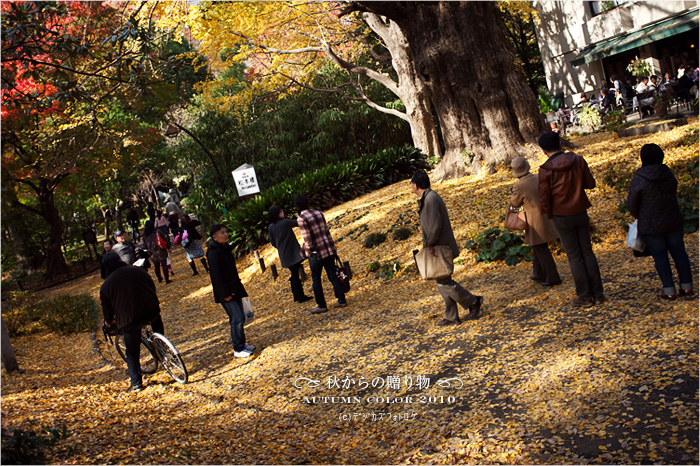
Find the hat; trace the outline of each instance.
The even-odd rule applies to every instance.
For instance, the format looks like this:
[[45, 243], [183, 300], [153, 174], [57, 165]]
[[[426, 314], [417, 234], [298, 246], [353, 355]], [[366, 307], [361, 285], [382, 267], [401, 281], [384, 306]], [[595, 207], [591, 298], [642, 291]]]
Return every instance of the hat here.
[[520, 156], [518, 156], [513, 159], [511, 163], [511, 167], [513, 171], [513, 176], [518, 178], [523, 176], [528, 173], [530, 169], [530, 165], [526, 159]]
[[120, 236], [124, 235], [124, 232], [120, 230], [118, 230], [114, 233], [114, 237], [115, 239]]

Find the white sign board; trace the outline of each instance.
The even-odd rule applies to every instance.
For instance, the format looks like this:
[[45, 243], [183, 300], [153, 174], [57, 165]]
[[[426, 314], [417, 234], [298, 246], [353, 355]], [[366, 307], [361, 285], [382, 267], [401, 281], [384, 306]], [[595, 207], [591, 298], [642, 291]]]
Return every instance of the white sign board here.
[[239, 197], [261, 193], [260, 191], [255, 171], [253, 166], [248, 164], [244, 164], [231, 172], [232, 173]]

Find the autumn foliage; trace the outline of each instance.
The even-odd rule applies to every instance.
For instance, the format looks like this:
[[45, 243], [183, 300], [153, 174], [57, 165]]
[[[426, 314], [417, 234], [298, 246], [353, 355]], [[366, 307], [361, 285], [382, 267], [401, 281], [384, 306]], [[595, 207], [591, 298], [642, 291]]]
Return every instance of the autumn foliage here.
[[[64, 337], [52, 332], [17, 338], [15, 344], [24, 374], [2, 374], [2, 428], [66, 427], [66, 435], [45, 448], [47, 462], [66, 464], [598, 464], [698, 464], [698, 298], [665, 302], [655, 296], [661, 285], [651, 258], [635, 258], [624, 243], [629, 215], [619, 209], [627, 194], [607, 175], [612, 167], [638, 167], [640, 147], [651, 142], [659, 144], [682, 185], [697, 176], [698, 118], [687, 125], [649, 136], [618, 138], [604, 132], [571, 138], [577, 152], [585, 157], [599, 185], [590, 192], [594, 247], [600, 266], [608, 301], [587, 310], [571, 306], [574, 290], [565, 255], [554, 253], [564, 284], [547, 289], [530, 280], [531, 263], [477, 262], [474, 254], [464, 249], [455, 264], [455, 279], [485, 298], [483, 317], [449, 329], [436, 326], [445, 306], [433, 282], [419, 280], [410, 251], [420, 245], [416, 199], [403, 181], [324, 211], [342, 259], [350, 262], [353, 273], [347, 308], [316, 316], [308, 313], [313, 304], [293, 304], [286, 270], [280, 268], [275, 249], [267, 245], [259, 250], [268, 270], [263, 273], [252, 254], [238, 260], [238, 269], [255, 308], [256, 320], [245, 329], [249, 343], [258, 346], [252, 359], [234, 359], [227, 316], [213, 300], [207, 275], [191, 276], [182, 249], [174, 250], [175, 283], [157, 286], [167, 335], [180, 350], [190, 372], [190, 383], [181, 387], [162, 371], [146, 378], [146, 389], [138, 394], [126, 393], [128, 375], [113, 348], [86, 333]], [[515, 178], [504, 168], [490, 177], [467, 177], [434, 184], [433, 188], [445, 199], [459, 246], [490, 226], [500, 226]], [[87, 292], [95, 296], [102, 280], [96, 274], [47, 292], [46, 296]], [[366, 236], [407, 227], [413, 234], [388, 239], [368, 250], [363, 245]], [[697, 289], [698, 232], [685, 235]], [[399, 263], [391, 275], [367, 270], [371, 263]], [[534, 148], [529, 157], [533, 173], [546, 158]], [[269, 268], [275, 263], [281, 277], [273, 281]], [[326, 298], [333, 296], [326, 281]]]

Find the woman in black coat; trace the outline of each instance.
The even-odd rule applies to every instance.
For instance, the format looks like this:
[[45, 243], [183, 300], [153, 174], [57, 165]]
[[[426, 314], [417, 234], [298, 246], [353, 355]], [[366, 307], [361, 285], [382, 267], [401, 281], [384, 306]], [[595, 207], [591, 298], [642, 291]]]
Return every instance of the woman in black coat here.
[[677, 296], [668, 254], [673, 258], [679, 277], [681, 296], [693, 296], [693, 282], [690, 261], [684, 245], [683, 236], [684, 219], [677, 201], [677, 181], [670, 169], [663, 163], [664, 153], [657, 144], [645, 144], [640, 151], [642, 167], [638, 169], [632, 180], [628, 196], [628, 208], [633, 217], [638, 218], [638, 232], [655, 261], [655, 266], [663, 284], [661, 299], [675, 300]]
[[294, 301], [302, 303], [313, 298], [305, 295], [300, 277], [300, 271], [303, 266], [303, 258], [301, 254], [301, 249], [292, 228], [298, 227], [297, 220], [286, 219], [284, 212], [279, 206], [272, 206], [269, 210], [269, 217], [272, 223], [269, 226], [269, 240], [272, 246], [277, 248], [282, 267], [288, 268], [291, 274], [290, 279], [290, 283]]

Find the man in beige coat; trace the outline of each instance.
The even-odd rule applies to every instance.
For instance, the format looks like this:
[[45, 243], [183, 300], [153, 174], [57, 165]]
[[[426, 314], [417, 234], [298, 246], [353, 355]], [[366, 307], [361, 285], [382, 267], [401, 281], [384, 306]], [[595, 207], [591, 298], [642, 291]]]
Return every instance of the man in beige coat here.
[[530, 166], [526, 159], [522, 157], [515, 157], [511, 164], [514, 176], [520, 180], [512, 188], [512, 193], [510, 201], [510, 206], [517, 209], [523, 207], [526, 214], [528, 227], [525, 231], [525, 243], [531, 246], [533, 253], [533, 275], [529, 278], [541, 283], [544, 287], [558, 285], [562, 282], [555, 263], [548, 246], [549, 242], [555, 240], [558, 236], [554, 222], [541, 212], [538, 191], [538, 176], [529, 172]]

